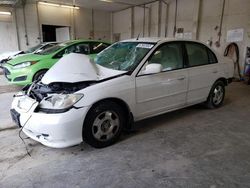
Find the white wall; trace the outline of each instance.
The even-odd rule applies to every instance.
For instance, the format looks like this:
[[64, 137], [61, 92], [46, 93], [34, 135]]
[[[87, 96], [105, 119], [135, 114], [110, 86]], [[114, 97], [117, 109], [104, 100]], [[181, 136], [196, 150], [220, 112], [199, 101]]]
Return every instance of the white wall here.
[[131, 32], [132, 24], [131, 22], [132, 18], [132, 8], [128, 9], [114, 13], [112, 16], [113, 16], [113, 33], [120, 33], [120, 38], [121, 40], [126, 39], [131, 37], [132, 31]]
[[[0, 52], [9, 51], [14, 51], [18, 50], [18, 45], [16, 32], [15, 17], [12, 15], [0, 15]], [[0, 8], [0, 11], [14, 11], [10, 8]]]
[[111, 37], [110, 35], [111, 33], [111, 21], [110, 16], [111, 18], [111, 13], [107, 13], [106, 11], [102, 11], [98, 10], [99, 11], [94, 11], [94, 27], [95, 39], [102, 39], [108, 41], [110, 41]]
[[14, 51], [18, 50], [16, 35], [15, 31], [15, 27], [12, 22], [0, 22], [0, 35], [4, 34], [4, 37], [1, 38], [0, 45], [0, 52], [9, 51]]
[[[93, 38], [99, 40], [99, 39], [108, 41], [112, 40], [110, 35], [111, 31], [110, 23], [111, 25], [111, 19], [110, 21], [111, 14], [110, 12], [98, 10], [94, 10], [88, 9], [82, 8], [79, 10], [75, 11], [75, 18], [74, 22], [75, 22], [76, 33], [76, 37], [77, 39], [82, 38]], [[94, 33], [90, 33], [93, 31], [94, 29]], [[94, 34], [94, 36], [91, 35]]]
[[[16, 13], [17, 21], [16, 19], [18, 33], [19, 39], [20, 48], [21, 50], [25, 50], [30, 47], [34, 46], [40, 43], [39, 27], [38, 22], [37, 15], [36, 4], [32, 3], [27, 3], [24, 8], [18, 8], [16, 9]], [[27, 33], [26, 35], [25, 28], [24, 16], [25, 14], [26, 24], [26, 29]]]
[[[82, 8], [82, 7], [78, 10], [66, 8], [43, 5], [34, 3], [34, 1], [28, 1], [24, 7], [19, 7], [14, 10], [10, 9], [13, 13], [11, 16], [0, 16], [0, 53], [2, 52], [16, 50], [18, 49], [18, 44], [19, 42], [20, 50], [24, 50], [37, 44], [42, 40], [41, 24], [53, 25], [66, 26], [70, 27], [70, 33], [71, 39], [89, 38], [96, 39], [102, 39], [110, 42], [110, 17], [111, 13], [106, 11], [93, 10], [93, 15], [91, 9]], [[24, 17], [23, 10], [25, 11], [26, 26], [27, 36], [25, 30]], [[15, 11], [17, 20], [15, 22]], [[92, 25], [94, 26], [92, 29]]]

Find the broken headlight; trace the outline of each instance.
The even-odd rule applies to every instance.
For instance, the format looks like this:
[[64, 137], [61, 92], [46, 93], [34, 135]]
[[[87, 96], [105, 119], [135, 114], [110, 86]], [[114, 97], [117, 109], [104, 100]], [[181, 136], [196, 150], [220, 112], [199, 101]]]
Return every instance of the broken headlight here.
[[57, 94], [48, 97], [42, 100], [39, 106], [41, 110], [45, 109], [50, 110], [63, 110], [68, 109], [70, 108], [84, 96], [83, 94]]

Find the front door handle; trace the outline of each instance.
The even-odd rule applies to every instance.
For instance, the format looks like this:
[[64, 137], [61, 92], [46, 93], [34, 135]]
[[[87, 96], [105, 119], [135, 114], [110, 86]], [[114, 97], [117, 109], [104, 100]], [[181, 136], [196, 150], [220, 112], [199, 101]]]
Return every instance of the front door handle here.
[[184, 76], [182, 77], [170, 79], [165, 80], [167, 81], [160, 83], [163, 85], [168, 85], [172, 83], [172, 82], [176, 82], [177, 80], [180, 81], [184, 80], [186, 77]]

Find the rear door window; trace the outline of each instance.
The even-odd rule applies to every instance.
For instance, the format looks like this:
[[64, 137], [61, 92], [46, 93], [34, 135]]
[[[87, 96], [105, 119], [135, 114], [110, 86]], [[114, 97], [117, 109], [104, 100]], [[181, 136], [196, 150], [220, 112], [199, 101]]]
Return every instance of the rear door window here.
[[210, 64], [217, 63], [218, 63], [217, 57], [216, 56], [211, 50], [207, 48], [208, 57], [209, 61]]
[[201, 44], [197, 43], [186, 43], [186, 49], [188, 58], [189, 66], [191, 67], [195, 66], [206, 65], [210, 63], [208, 58], [207, 47]]

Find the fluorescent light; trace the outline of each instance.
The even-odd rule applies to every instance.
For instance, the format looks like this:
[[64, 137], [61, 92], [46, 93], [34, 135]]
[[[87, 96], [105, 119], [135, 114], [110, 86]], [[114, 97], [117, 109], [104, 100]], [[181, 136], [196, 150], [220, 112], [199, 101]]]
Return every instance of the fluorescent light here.
[[101, 1], [111, 3], [114, 1], [112, 0], [99, 0]]
[[49, 3], [40, 1], [39, 4], [51, 6], [59, 7], [66, 8], [79, 9], [80, 9], [80, 8], [76, 6], [64, 5], [57, 4], [53, 3]]
[[81, 9], [79, 7], [66, 5], [61, 5], [61, 7], [66, 8]]
[[51, 6], [59, 7], [61, 5], [52, 3], [43, 2], [39, 2], [39, 4]]
[[11, 12], [0, 11], [0, 15], [11, 15]]

